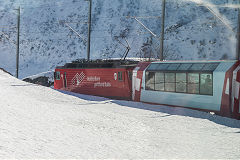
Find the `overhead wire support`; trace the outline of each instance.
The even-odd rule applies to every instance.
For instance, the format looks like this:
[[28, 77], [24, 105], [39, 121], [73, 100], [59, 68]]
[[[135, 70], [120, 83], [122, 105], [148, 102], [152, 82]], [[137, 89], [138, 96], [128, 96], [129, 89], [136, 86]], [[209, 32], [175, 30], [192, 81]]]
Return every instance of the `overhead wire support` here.
[[8, 34], [3, 33], [5, 32], [0, 31], [1, 34], [10, 42], [11, 42], [10, 44], [12, 45], [11, 43], [13, 43], [15, 46], [16, 44], [16, 43], [10, 39], [7, 35]]
[[158, 36], [154, 33], [147, 27], [138, 19], [135, 17], [126, 17], [129, 18], [133, 18], [141, 25], [152, 35], [158, 39], [160, 40], [159, 58], [161, 62], [163, 59], [163, 49], [164, 33], [164, 25], [165, 11], [165, 0], [163, 0], [163, 4], [164, 3], [162, 7], [164, 8], [164, 10], [162, 12], [162, 26], [161, 33], [161, 37]]
[[[236, 60], [240, 60], [240, 8], [238, 8], [238, 17], [237, 32], [236, 36], [237, 38], [236, 53]], [[240, 3], [240, 0], [237, 2]]]
[[165, 10], [166, 0], [162, 0], [162, 12], [161, 27], [161, 31], [160, 46], [160, 53], [159, 57], [160, 61], [163, 61], [164, 56], [163, 58], [163, 54], [164, 50], [163, 52], [164, 48], [164, 35], [165, 21]]
[[207, 4], [205, 6], [203, 2], [202, 4], [198, 4], [205, 7], [206, 8], [216, 17], [231, 31], [235, 34], [235, 32], [233, 28], [227, 23], [226, 23], [222, 17], [216, 13], [215, 12], [214, 10], [209, 7], [211, 5]]
[[83, 38], [85, 37], [83, 37], [75, 30], [66, 22], [64, 21], [59, 21], [60, 25], [62, 23], [66, 25], [66, 26], [70, 28], [70, 30], [71, 30], [75, 33], [76, 33], [78, 37], [80, 37], [86, 44], [87, 41]]
[[16, 51], [16, 78], [18, 78], [19, 74], [19, 47], [20, 33], [20, 7], [17, 9], [16, 10], [18, 11], [18, 15], [17, 28], [17, 36]]
[[155, 37], [156, 37], [158, 36], [154, 33], [147, 27], [139, 20], [135, 17], [126, 17], [129, 18], [133, 18], [134, 19], [141, 25], [149, 32], [151, 33], [149, 34], [151, 34]]
[[90, 53], [91, 45], [90, 47], [91, 39], [91, 23], [92, 19], [91, 21], [92, 6], [92, 0], [86, 0], [89, 1], [89, 6], [88, 21], [88, 36], [87, 51], [87, 60], [90, 60]]

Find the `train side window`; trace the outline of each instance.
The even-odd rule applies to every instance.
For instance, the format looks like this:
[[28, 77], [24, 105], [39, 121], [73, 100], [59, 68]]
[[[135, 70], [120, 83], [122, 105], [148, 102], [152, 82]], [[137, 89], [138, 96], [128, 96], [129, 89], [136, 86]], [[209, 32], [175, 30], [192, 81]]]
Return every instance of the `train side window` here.
[[60, 72], [54, 72], [54, 77], [56, 80], [60, 80]]
[[213, 93], [213, 83], [212, 74], [204, 74], [206, 73], [200, 75], [200, 94], [208, 95], [212, 95]]
[[123, 80], [123, 77], [122, 72], [118, 72], [118, 80], [121, 81]]
[[145, 80], [146, 78], [145, 85], [146, 90], [154, 90], [154, 81], [155, 73], [153, 72], [146, 72], [146, 76]]
[[187, 77], [186, 79], [187, 76], [186, 75], [188, 74], [184, 73], [176, 73], [176, 92], [179, 92], [186, 93], [187, 83]]
[[175, 86], [176, 82], [175, 84], [175, 78], [176, 74], [174, 73], [165, 73], [165, 91], [174, 92], [175, 92]]
[[64, 72], [64, 87], [66, 88], [67, 87], [67, 83], [66, 72]]
[[199, 73], [188, 73], [188, 82], [187, 89], [188, 87], [187, 92], [190, 93], [195, 94], [199, 94]]
[[155, 75], [155, 90], [162, 91], [164, 91], [164, 73], [160, 72], [156, 72]]

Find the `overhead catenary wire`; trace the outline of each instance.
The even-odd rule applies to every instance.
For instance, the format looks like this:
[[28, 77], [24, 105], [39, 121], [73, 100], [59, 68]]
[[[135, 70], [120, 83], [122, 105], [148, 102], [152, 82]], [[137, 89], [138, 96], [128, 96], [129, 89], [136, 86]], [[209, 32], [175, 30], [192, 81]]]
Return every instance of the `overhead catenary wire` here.
[[[114, 39], [113, 37], [115, 36], [92, 36], [92, 39], [104, 39], [109, 38]], [[36, 43], [33, 41], [37, 41], [39, 42], [43, 40], [44, 41], [46, 41], [45, 39], [44, 38], [42, 39], [35, 39], [29, 40], [21, 41], [21, 43], [29, 43], [33, 42]], [[130, 37], [134, 38], [138, 37], [147, 38], [150, 36], [148, 35], [143, 35], [139, 36], [134, 34], [133, 35], [129, 35], [126, 37]], [[47, 41], [51, 41], [62, 40], [69, 41], [65, 39], [67, 38], [61, 37], [63, 38], [51, 38], [47, 40]]]
[[[64, 7], [73, 5], [74, 2], [74, 4], [77, 3], [82, 3], [84, 4], [86, 0], [80, 0], [76, 1], [76, 0], [73, 2], [67, 2], [64, 0], [61, 1], [59, 0], [56, 1], [52, 3], [44, 4], [39, 4], [39, 6], [31, 7], [33, 6], [29, 7], [27, 6], [31, 4], [27, 3], [17, 3], [17, 5], [23, 6], [22, 9], [27, 9], [42, 8], [49, 8], [54, 7], [52, 8], [57, 7]], [[154, 2], [159, 2], [159, 0], [149, 0], [149, 3]], [[69, 4], [71, 5], [66, 5]], [[74, 6], [76, 6], [75, 4]]]
[[[21, 18], [24, 20], [26, 18], [26, 19], [30, 19], [35, 21], [41, 24], [59, 24], [59, 21], [55, 20], [56, 21], [50, 21], [52, 20], [42, 22], [37, 19], [33, 19], [28, 17], [26, 17]], [[88, 24], [88, 22], [86, 21], [82, 22], [84, 21], [65, 21], [66, 23], [79, 24]], [[139, 18], [148, 18], [146, 19], [151, 18], [159, 18], [159, 16], [150, 16], [152, 17], [144, 16], [136, 16], [133, 17]], [[132, 17], [134, 16], [121, 16], [123, 18], [130, 19], [128, 18]], [[113, 17], [107, 17], [107, 19], [113, 19]], [[87, 18], [87, 16], [82, 16], [83, 18]], [[118, 17], [119, 19], [119, 16], [115, 16]], [[94, 19], [93, 20], [94, 22]]]
[[[29, 9], [44, 8], [57, 8], [62, 7], [66, 8], [66, 6], [77, 6], [73, 4], [68, 2], [66, 3], [62, 3], [58, 2], [56, 3], [57, 2], [50, 4], [42, 5], [31, 7], [29, 7], [25, 4], [18, 4], [24, 7], [21, 8], [24, 9]], [[81, 1], [77, 1], [73, 3], [80, 3], [78, 2], [84, 3], [86, 3], [82, 0]], [[66, 5], [69, 4], [71, 5]]]
[[[129, 31], [127, 32], [132, 31], [141, 31], [140, 27], [139, 29], [126, 29], [128, 30], [124, 29], [126, 30], [120, 29], [113, 29], [115, 30], [109, 29], [93, 29], [90, 31], [95, 32], [109, 32], [124, 31]], [[25, 31], [21, 32], [22, 33], [26, 33], [24, 34], [33, 33], [40, 33], [49, 34], [50, 32], [56, 34], [63, 34], [67, 32], [64, 31], [60, 31], [56, 32], [55, 30], [53, 31], [47, 31], [49, 32], [43, 31], [37, 31], [39, 32], [33, 31], [27, 31], [23, 32]], [[24, 28], [22, 29], [24, 30]]]

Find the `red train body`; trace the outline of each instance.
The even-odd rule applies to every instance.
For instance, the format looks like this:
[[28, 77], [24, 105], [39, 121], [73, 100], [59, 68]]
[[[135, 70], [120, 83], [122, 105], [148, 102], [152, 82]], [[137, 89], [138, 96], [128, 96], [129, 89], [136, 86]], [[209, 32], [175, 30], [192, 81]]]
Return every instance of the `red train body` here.
[[240, 97], [240, 61], [184, 61], [162, 62], [142, 62], [114, 60], [110, 61], [77, 62], [68, 64], [64, 66], [56, 68], [55, 73], [54, 88], [83, 94], [94, 95], [113, 98], [130, 100], [158, 104], [163, 104], [173, 106], [177, 106], [215, 112], [223, 116], [239, 119], [240, 117], [240, 105], [239, 101]]
[[94, 95], [113, 98], [122, 99], [131, 99], [132, 77], [132, 71], [135, 65], [133, 64], [128, 65], [124, 64], [116, 64], [120, 61], [113, 62], [109, 62], [110, 65], [101, 67], [96, 69], [94, 65], [89, 65], [88, 67], [75, 69], [71, 68], [60, 67], [56, 69], [55, 73], [55, 77], [54, 89], [60, 89], [78, 93], [85, 94]]

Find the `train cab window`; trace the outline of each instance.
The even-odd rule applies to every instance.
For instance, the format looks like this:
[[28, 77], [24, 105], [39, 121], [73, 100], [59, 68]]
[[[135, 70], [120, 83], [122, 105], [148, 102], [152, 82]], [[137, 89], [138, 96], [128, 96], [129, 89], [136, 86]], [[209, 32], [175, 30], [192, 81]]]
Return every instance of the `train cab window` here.
[[54, 77], [56, 80], [60, 80], [60, 72], [54, 72]]
[[165, 91], [174, 92], [175, 92], [175, 73], [165, 73]]
[[146, 90], [154, 90], [154, 81], [155, 73], [153, 72], [146, 72], [146, 83], [145, 81], [146, 87], [145, 86]]
[[180, 92], [185, 93], [187, 89], [186, 90], [187, 86], [187, 74], [185, 73], [176, 73], [176, 92]]
[[201, 74], [200, 77], [201, 82], [200, 87], [200, 94], [208, 95], [212, 95], [213, 93], [213, 83], [212, 74]]
[[162, 91], [164, 91], [164, 73], [160, 72], [156, 72], [155, 75], [155, 90]]
[[118, 80], [121, 81], [123, 80], [123, 77], [122, 72], [118, 72]]
[[188, 76], [188, 85], [187, 89], [188, 88], [187, 92], [190, 93], [195, 94], [199, 94], [199, 73], [189, 73]]

